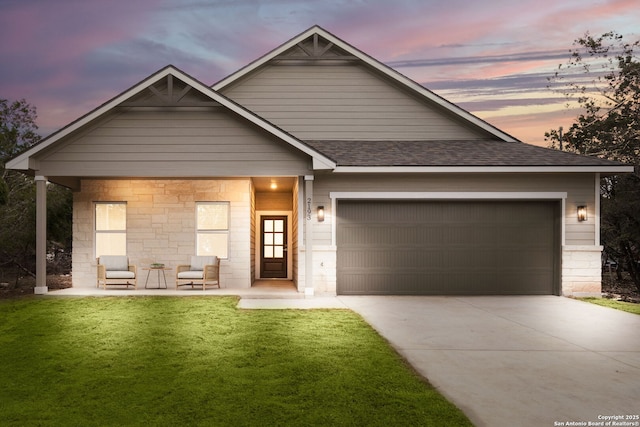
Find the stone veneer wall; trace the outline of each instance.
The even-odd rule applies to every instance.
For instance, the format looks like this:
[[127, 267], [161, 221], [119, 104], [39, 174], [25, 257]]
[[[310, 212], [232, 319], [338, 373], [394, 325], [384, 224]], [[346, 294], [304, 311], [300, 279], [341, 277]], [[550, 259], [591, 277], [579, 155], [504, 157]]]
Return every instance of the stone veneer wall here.
[[[221, 261], [221, 282], [223, 287], [236, 288], [251, 287], [250, 226], [251, 204], [250, 179], [228, 180], [96, 180], [82, 180], [81, 191], [74, 194], [73, 226], [73, 287], [94, 287], [96, 282], [96, 263], [94, 244], [94, 201], [127, 202], [127, 249], [130, 262], [138, 266], [139, 286], [143, 286], [146, 273], [141, 269], [153, 262], [161, 262], [173, 270], [166, 273], [169, 288], [174, 287], [175, 267], [180, 264], [188, 264], [191, 256], [195, 254], [196, 220], [195, 203], [201, 201], [230, 201], [229, 257]], [[150, 277], [150, 281], [155, 287], [156, 277]]]
[[314, 245], [313, 264], [313, 270], [314, 290], [316, 294], [324, 294], [335, 295], [337, 292], [337, 247], [329, 245]]
[[601, 260], [602, 246], [564, 246], [562, 250], [562, 295], [566, 296], [583, 297], [593, 296], [600, 297], [602, 292], [601, 283], [602, 274]]

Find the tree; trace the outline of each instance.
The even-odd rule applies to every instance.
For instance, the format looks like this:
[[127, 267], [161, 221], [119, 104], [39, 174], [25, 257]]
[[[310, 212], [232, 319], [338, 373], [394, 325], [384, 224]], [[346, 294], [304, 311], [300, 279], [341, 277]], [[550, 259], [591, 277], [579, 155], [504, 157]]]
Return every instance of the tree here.
[[0, 99], [0, 170], [2, 173], [0, 176], [0, 206], [8, 203], [9, 191], [7, 180], [8, 173], [4, 167], [5, 162], [23, 150], [37, 143], [40, 139], [35, 122], [36, 115], [35, 108], [31, 106], [24, 100], [10, 102], [4, 99]]
[[32, 271], [31, 255], [34, 251], [34, 227], [32, 221], [35, 217], [34, 191], [32, 180], [22, 174], [6, 170], [4, 165], [9, 159], [38, 142], [39, 138], [35, 122], [36, 114], [35, 109], [24, 100], [11, 102], [0, 98], [0, 219], [0, 266], [17, 266], [26, 271]]
[[635, 166], [634, 174], [606, 177], [601, 181], [602, 242], [608, 255], [624, 265], [640, 292], [640, 61], [637, 52], [640, 47], [640, 40], [625, 43], [623, 36], [613, 32], [608, 32], [599, 37], [593, 37], [588, 33], [575, 41], [568, 62], [560, 65], [554, 76], [549, 79], [555, 90], [561, 91], [570, 103], [577, 103], [583, 111], [563, 136], [560, 127], [544, 134], [553, 147], [579, 153], [623, 162]]
[[[9, 266], [18, 267], [23, 273], [34, 275], [35, 259], [35, 188], [33, 179], [21, 173], [5, 169], [5, 162], [37, 143], [41, 139], [37, 132], [36, 117], [36, 109], [24, 100], [10, 102], [5, 99], [0, 99], [0, 267], [5, 268]], [[53, 185], [48, 187], [48, 237], [58, 242], [56, 246], [61, 247], [69, 253], [71, 248], [71, 193], [66, 189]]]

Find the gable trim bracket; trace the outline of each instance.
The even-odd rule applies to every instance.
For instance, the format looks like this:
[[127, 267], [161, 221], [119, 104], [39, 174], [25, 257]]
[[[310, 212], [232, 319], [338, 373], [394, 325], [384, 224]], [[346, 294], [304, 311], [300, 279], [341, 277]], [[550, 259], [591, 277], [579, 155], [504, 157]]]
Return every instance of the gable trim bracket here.
[[[270, 61], [283, 58], [292, 59], [301, 59], [294, 57], [281, 57], [285, 52], [297, 46], [310, 37], [314, 37], [314, 43], [317, 43], [317, 37], [319, 36], [327, 40], [332, 46], [336, 46], [349, 54], [345, 59], [352, 60], [356, 59], [361, 61], [378, 72], [408, 88], [420, 96], [430, 101], [494, 136], [508, 142], [518, 142], [519, 140], [454, 104], [448, 101], [392, 68], [377, 60], [327, 31], [320, 26], [315, 25], [292, 39], [216, 83], [212, 87], [215, 91], [219, 91], [264, 65]], [[304, 59], [319, 59], [315, 56], [309, 56]], [[317, 54], [318, 50], [310, 53]]]
[[[36, 160], [33, 156], [52, 145], [57, 141], [80, 129], [109, 111], [126, 103], [133, 96], [150, 87], [162, 79], [167, 79], [171, 86], [174, 78], [180, 79], [190, 87], [202, 93], [216, 103], [224, 107], [309, 156], [313, 159], [313, 168], [319, 170], [336, 168], [336, 163], [327, 157], [303, 143], [295, 137], [255, 114], [204, 84], [173, 66], [169, 65], [155, 73], [131, 88], [120, 94], [73, 122], [43, 140], [23, 153], [8, 161], [6, 165], [6, 169], [25, 170], [37, 170], [38, 166]], [[176, 104], [186, 93], [186, 89], [184, 92], [171, 97], [168, 105]]]

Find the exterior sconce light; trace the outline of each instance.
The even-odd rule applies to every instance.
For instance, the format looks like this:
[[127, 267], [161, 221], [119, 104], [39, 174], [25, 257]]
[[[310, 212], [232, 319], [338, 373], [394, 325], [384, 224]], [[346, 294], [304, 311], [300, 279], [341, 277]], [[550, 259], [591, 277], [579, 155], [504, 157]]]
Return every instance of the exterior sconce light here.
[[317, 211], [317, 218], [318, 222], [323, 222], [325, 218], [324, 207], [325, 206], [318, 206]]
[[587, 207], [585, 206], [578, 206], [577, 209], [577, 218], [579, 222], [586, 221], [587, 219]]

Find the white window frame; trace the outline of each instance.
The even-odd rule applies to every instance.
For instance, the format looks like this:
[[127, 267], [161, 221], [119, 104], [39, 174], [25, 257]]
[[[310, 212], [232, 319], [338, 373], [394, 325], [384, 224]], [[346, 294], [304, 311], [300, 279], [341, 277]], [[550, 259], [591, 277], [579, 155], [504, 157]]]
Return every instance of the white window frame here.
[[[195, 218], [195, 251], [196, 255], [202, 255], [198, 252], [199, 248], [198, 245], [199, 235], [204, 234], [211, 234], [226, 235], [226, 253], [224, 257], [219, 254], [214, 254], [221, 259], [228, 259], [229, 257], [230, 235], [231, 209], [229, 201], [196, 201]], [[198, 205], [225, 205], [227, 209], [226, 228], [222, 229], [198, 229]]]
[[[93, 228], [94, 236], [93, 245], [94, 257], [97, 257], [101, 255], [107, 255], [105, 254], [98, 254], [97, 251], [98, 236], [101, 234], [109, 234], [124, 233], [125, 237], [125, 245], [123, 254], [114, 254], [117, 255], [127, 255], [127, 239], [128, 235], [127, 224], [127, 201], [98, 201], [94, 202], [93, 211]], [[122, 230], [98, 230], [97, 225], [97, 208], [101, 205], [124, 205], [125, 209], [125, 228]]]

